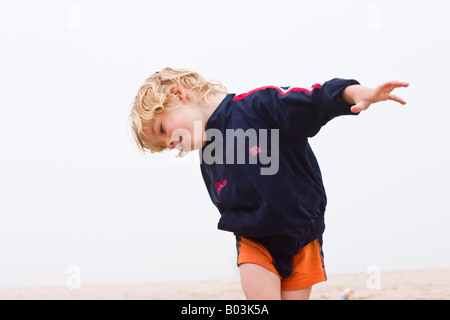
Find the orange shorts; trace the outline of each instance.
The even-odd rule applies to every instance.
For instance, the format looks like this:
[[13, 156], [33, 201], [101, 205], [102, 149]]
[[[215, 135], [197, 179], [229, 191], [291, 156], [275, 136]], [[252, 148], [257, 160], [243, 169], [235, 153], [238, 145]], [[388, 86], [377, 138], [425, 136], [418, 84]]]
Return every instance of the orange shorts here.
[[301, 249], [297, 255], [293, 256], [292, 263], [292, 273], [289, 277], [283, 278], [281, 277], [274, 266], [272, 257], [267, 249], [259, 243], [239, 236], [237, 264], [252, 263], [259, 265], [276, 274], [281, 279], [281, 290], [291, 291], [304, 289], [323, 281], [327, 280], [326, 274], [324, 266], [322, 249], [318, 239], [311, 242]]

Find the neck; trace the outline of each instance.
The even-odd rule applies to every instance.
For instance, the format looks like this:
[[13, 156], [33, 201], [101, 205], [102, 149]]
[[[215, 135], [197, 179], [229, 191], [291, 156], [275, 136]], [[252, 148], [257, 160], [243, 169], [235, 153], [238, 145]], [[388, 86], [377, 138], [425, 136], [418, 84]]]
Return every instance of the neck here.
[[202, 110], [204, 110], [205, 118], [205, 124], [207, 121], [220, 104], [226, 96], [226, 94], [218, 94], [216, 95], [210, 95], [212, 96], [208, 97], [208, 101], [210, 102], [207, 107]]

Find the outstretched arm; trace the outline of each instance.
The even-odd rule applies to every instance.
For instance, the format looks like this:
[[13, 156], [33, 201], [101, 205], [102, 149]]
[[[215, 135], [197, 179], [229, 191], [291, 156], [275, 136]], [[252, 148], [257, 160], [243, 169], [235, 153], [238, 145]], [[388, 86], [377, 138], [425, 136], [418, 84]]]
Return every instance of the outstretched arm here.
[[369, 88], [359, 85], [352, 85], [345, 88], [342, 93], [342, 97], [348, 104], [352, 104], [351, 111], [357, 113], [362, 111], [368, 109], [371, 104], [382, 101], [391, 100], [395, 101], [404, 105], [406, 102], [401, 98], [391, 93], [395, 88], [408, 87], [409, 83], [405, 82], [395, 81], [391, 81], [380, 85], [374, 89]]

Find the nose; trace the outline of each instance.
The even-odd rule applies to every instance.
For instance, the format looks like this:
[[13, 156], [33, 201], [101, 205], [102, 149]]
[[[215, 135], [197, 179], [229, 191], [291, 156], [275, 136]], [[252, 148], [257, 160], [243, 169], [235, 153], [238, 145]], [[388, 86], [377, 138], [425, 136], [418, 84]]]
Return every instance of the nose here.
[[182, 138], [183, 139], [181, 135], [180, 137], [179, 135], [178, 140], [171, 140], [169, 144], [169, 148], [172, 149], [176, 147], [176, 145], [177, 145], [182, 142]]

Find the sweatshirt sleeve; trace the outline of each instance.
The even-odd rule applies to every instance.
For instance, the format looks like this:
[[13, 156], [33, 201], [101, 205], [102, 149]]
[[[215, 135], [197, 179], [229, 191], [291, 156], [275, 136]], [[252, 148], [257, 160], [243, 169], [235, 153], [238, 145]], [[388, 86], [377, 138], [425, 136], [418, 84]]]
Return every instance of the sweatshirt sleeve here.
[[335, 78], [326, 82], [322, 85], [316, 84], [310, 90], [302, 88], [290, 87], [267, 87], [263, 97], [258, 101], [263, 113], [274, 121], [280, 129], [293, 138], [300, 138], [311, 137], [317, 134], [324, 125], [333, 118], [344, 115], [357, 115], [350, 110], [351, 106], [344, 101], [341, 96], [342, 91], [348, 86], [358, 84], [358, 81]]

